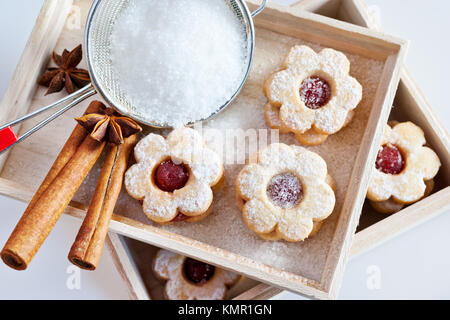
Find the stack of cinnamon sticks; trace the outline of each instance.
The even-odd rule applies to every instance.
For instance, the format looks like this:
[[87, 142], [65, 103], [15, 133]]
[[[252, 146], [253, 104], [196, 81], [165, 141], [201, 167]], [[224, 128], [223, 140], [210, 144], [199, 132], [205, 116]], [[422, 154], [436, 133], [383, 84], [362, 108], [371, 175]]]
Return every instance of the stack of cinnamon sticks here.
[[[99, 157], [108, 141], [108, 127], [112, 113], [100, 101], [93, 101], [87, 109], [85, 115], [103, 116], [106, 120], [102, 122], [105, 132], [100, 138], [91, 134], [94, 128], [90, 128], [82, 123], [76, 126], [48, 173], [46, 177], [36, 192], [0, 254], [5, 264], [17, 270], [25, 270], [28, 266]], [[142, 130], [137, 124], [130, 120], [133, 125], [132, 130], [119, 130], [120, 138], [117, 143], [110, 143], [108, 152], [99, 181], [85, 219], [69, 254], [69, 260], [80, 267], [85, 269], [94, 270], [98, 264], [114, 207], [120, 192], [124, 175], [131, 152], [136, 141], [136, 133]], [[121, 131], [126, 131], [124, 136]]]
[[74, 264], [84, 269], [91, 270], [95, 270], [99, 261], [115, 205], [117, 201], [122, 185], [124, 174], [126, 170], [130, 153], [136, 141], [136, 136], [134, 135], [124, 139], [124, 144], [118, 145], [111, 145], [109, 150], [92, 200], [86, 216], [69, 254], [69, 260]]

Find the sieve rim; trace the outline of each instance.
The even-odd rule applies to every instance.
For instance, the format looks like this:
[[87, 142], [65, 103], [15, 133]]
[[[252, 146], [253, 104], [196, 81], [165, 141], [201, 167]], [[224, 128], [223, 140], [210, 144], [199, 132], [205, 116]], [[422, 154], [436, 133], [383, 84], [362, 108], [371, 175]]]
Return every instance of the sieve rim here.
[[[105, 90], [97, 77], [91, 56], [92, 51], [90, 45], [90, 32], [92, 28], [92, 23], [100, 3], [105, 0], [94, 0], [89, 12], [86, 23], [85, 34], [85, 38], [86, 58], [91, 79], [91, 84], [100, 96], [104, 99], [106, 103], [118, 112], [123, 115], [131, 118], [142, 124], [155, 128], [164, 129], [169, 129], [174, 127], [167, 124], [162, 124], [143, 116], [142, 114], [134, 113], [127, 108], [120, 104], [118, 105], [113, 101], [118, 100], [112, 98], [108, 92], [110, 90]], [[234, 94], [221, 106], [207, 117], [187, 123], [186, 126], [191, 126], [196, 123], [206, 121], [214, 117], [223, 111], [232, 103], [242, 90], [247, 80], [251, 70], [251, 66], [253, 61], [255, 48], [255, 30], [253, 16], [244, 0], [233, 0], [240, 4], [243, 9], [242, 11], [247, 22], [244, 27], [248, 28], [248, 40], [250, 44], [250, 47], [248, 51], [248, 60], [247, 67], [241, 82]]]

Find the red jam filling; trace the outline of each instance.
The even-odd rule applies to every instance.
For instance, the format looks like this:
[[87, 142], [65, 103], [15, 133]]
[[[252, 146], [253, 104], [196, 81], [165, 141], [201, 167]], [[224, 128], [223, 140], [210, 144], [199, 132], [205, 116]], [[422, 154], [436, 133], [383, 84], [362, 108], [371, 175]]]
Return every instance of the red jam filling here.
[[184, 273], [187, 279], [193, 283], [199, 285], [204, 283], [210, 280], [214, 274], [215, 270], [215, 267], [211, 265], [189, 258], [186, 258], [184, 265]]
[[187, 168], [184, 164], [175, 164], [172, 160], [168, 160], [161, 163], [156, 170], [155, 175], [155, 182], [158, 187], [162, 190], [168, 192], [172, 192], [185, 186], [189, 178], [189, 172]]
[[274, 176], [269, 183], [267, 189], [267, 193], [270, 200], [276, 205], [282, 208], [288, 209], [293, 207], [299, 203], [303, 197], [303, 193], [302, 186], [297, 176], [291, 173], [285, 173]]
[[178, 213], [176, 217], [173, 220], [172, 218], [172, 222], [180, 222], [185, 221], [190, 218], [189, 216], [185, 215], [184, 214], [180, 212], [181, 213]]
[[322, 107], [328, 103], [331, 97], [331, 88], [328, 82], [324, 79], [315, 75], [304, 80], [301, 86], [300, 91], [300, 95], [302, 100], [308, 108], [313, 109], [318, 109]]
[[379, 150], [376, 161], [376, 168], [382, 172], [388, 174], [394, 174], [392, 175], [399, 174], [404, 169], [405, 163], [404, 159], [401, 152], [396, 146], [388, 144], [389, 145], [385, 145]]

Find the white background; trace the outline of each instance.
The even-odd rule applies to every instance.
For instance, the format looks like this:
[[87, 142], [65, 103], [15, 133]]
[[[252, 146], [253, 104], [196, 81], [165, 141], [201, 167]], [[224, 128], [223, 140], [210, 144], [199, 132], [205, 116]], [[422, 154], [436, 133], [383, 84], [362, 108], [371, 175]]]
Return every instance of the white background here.
[[[371, 251], [351, 261], [348, 265], [340, 295], [341, 299], [423, 298], [430, 299], [450, 298], [450, 215], [446, 213]], [[371, 5], [376, 5], [380, 8], [384, 30], [392, 34], [412, 41], [407, 61], [407, 66], [448, 129], [450, 125], [449, 88], [447, 83], [450, 71], [448, 34], [450, 30], [450, 1], [442, 0], [366, 0]], [[95, 272], [81, 271], [81, 288], [70, 290], [66, 284], [73, 272], [66, 256], [77, 232], [80, 222], [74, 218], [63, 216], [58, 223], [26, 272], [13, 271], [0, 262], [0, 299], [127, 299], [127, 291], [118, 273], [115, 269], [110, 254], [103, 254], [99, 269]], [[14, 1], [0, 0], [0, 97], [4, 93], [34, 24], [43, 0], [18, 0]], [[1, 219], [0, 228], [0, 247], [4, 244], [25, 208], [25, 204], [0, 196]], [[282, 293], [281, 298], [299, 298], [299, 296], [289, 293]], [[290, 0], [278, 0], [279, 3], [288, 4], [295, 2]], [[373, 278], [379, 279], [379, 285], [371, 285]]]

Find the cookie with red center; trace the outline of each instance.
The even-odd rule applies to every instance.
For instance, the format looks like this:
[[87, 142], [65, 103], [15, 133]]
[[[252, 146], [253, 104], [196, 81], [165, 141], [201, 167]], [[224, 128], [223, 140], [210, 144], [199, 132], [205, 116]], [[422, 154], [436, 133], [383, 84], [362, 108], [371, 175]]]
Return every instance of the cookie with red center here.
[[184, 262], [184, 274], [188, 280], [195, 284], [200, 285], [208, 282], [213, 276], [215, 272], [215, 267], [206, 263], [189, 258], [186, 258]]
[[172, 160], [168, 160], [161, 163], [157, 168], [155, 174], [155, 182], [158, 187], [162, 190], [168, 192], [173, 192], [184, 187], [189, 179], [189, 172], [187, 168], [184, 164], [175, 164]]
[[231, 272], [221, 269], [209, 264], [189, 258], [164, 250], [159, 250], [156, 255], [153, 262], [153, 270], [156, 276], [166, 282], [165, 287], [165, 295], [168, 300], [221, 300], [225, 298], [229, 288], [239, 280], [240, 276]]
[[394, 122], [390, 125], [386, 125], [383, 136], [380, 148], [374, 165], [375, 169], [372, 175], [367, 194], [367, 198], [371, 201], [373, 207], [378, 211], [385, 213], [393, 213], [402, 209], [404, 205], [413, 203], [430, 194], [434, 184], [432, 180], [437, 173], [441, 164], [438, 157], [434, 151], [425, 145], [426, 143], [424, 133], [421, 128], [411, 122], [404, 122], [402, 123]]
[[[324, 142], [328, 135], [336, 133], [348, 124], [353, 116], [353, 111], [362, 99], [362, 88], [358, 81], [349, 75], [350, 63], [346, 56], [341, 52], [327, 48], [318, 53], [306, 46], [293, 46], [283, 61], [282, 70], [274, 73], [265, 80], [263, 88], [271, 106], [277, 109], [278, 116], [276, 120], [268, 120], [269, 127], [279, 122], [283, 132], [293, 132], [301, 144], [316, 145]], [[268, 113], [266, 107], [266, 119], [268, 119]]]
[[329, 83], [324, 79], [318, 76], [313, 76], [305, 79], [302, 83], [300, 90], [300, 95], [302, 100], [308, 108], [313, 109], [319, 109], [327, 104], [331, 97], [331, 87]]
[[252, 161], [243, 168], [236, 179], [236, 197], [237, 203], [243, 214], [243, 219], [247, 226], [265, 240], [284, 240], [293, 242], [302, 241], [318, 232], [323, 221], [332, 213], [335, 203], [335, 197], [332, 180], [328, 173], [325, 161], [317, 154], [299, 146], [290, 146], [283, 144], [273, 144], [252, 157]]
[[267, 187], [267, 194], [269, 199], [276, 205], [282, 208], [288, 209], [292, 208], [298, 204], [301, 200], [303, 196], [302, 186], [297, 176], [289, 172], [286, 173], [278, 174], [271, 179]]
[[166, 138], [159, 135], [151, 134], [139, 141], [135, 148], [136, 163], [127, 170], [124, 181], [125, 187], [130, 196], [142, 202], [144, 213], [153, 221], [161, 224], [186, 221], [191, 222], [196, 222], [205, 218], [211, 211], [213, 196], [213, 188], [219, 185], [223, 179], [224, 170], [222, 162], [219, 156], [205, 145], [199, 133], [193, 129], [187, 128], [174, 129]]
[[377, 170], [379, 170], [384, 173], [389, 174], [400, 174], [404, 168], [405, 162], [400, 150], [394, 145], [388, 144], [382, 146], [378, 152], [375, 166]]

